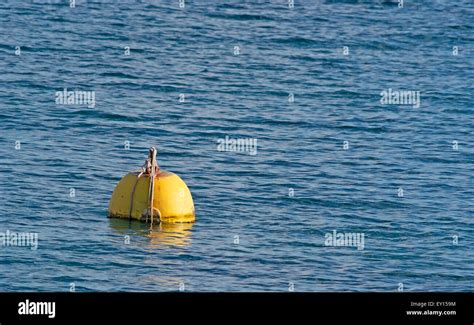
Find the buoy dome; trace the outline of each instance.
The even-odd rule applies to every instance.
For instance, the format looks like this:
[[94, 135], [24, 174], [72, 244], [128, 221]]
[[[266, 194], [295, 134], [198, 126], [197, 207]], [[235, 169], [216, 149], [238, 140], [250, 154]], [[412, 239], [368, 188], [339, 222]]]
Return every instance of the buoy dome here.
[[[155, 176], [147, 175], [143, 175], [139, 172], [132, 172], [123, 177], [114, 189], [110, 202], [108, 211], [109, 217], [113, 217], [152, 222], [175, 223], [186, 223], [195, 221], [195, 213], [193, 201], [191, 194], [187, 186], [179, 176], [173, 173], [164, 170], [160, 170]], [[150, 182], [153, 176], [153, 200], [151, 205], [149, 199], [150, 187]], [[153, 220], [149, 217], [151, 216], [150, 205], [153, 206]]]

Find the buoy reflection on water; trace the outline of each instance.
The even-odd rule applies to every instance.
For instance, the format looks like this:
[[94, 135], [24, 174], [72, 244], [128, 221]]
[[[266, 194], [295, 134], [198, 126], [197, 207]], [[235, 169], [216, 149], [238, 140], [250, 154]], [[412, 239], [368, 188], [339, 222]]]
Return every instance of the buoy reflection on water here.
[[[143, 238], [148, 238], [150, 246], [156, 247], [159, 246], [169, 246], [184, 247], [191, 244], [191, 238], [193, 223], [177, 223], [175, 224], [161, 223], [151, 226], [138, 221], [131, 221], [120, 219], [109, 219], [111, 228], [118, 232], [122, 236], [124, 237], [124, 243], [128, 239], [130, 244], [133, 244], [133, 236], [139, 236]], [[129, 236], [128, 238], [124, 236]]]

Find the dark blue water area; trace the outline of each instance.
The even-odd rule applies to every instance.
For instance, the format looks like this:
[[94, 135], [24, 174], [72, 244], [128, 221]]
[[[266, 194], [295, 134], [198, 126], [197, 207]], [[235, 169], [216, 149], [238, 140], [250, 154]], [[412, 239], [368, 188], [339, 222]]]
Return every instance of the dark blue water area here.
[[[396, 1], [296, 1], [292, 9], [286, 1], [186, 1], [183, 9], [177, 1], [76, 1], [76, 8], [70, 8], [69, 1], [6, 1], [0, 3], [0, 236], [8, 231], [38, 233], [38, 248], [0, 246], [0, 291], [69, 291], [72, 285], [76, 291], [250, 291], [345, 291], [447, 291], [474, 291], [474, 131], [473, 122], [474, 5], [472, 1], [405, 1], [402, 9]], [[150, 146], [157, 146], [160, 167], [178, 174], [190, 186], [198, 220], [192, 225], [156, 225], [151, 229], [143, 223], [107, 219], [108, 202], [115, 186], [126, 173], [141, 167]], [[420, 105], [381, 104], [381, 92], [388, 89], [413, 91], [420, 93]], [[326, 235], [334, 232], [364, 234], [363, 250], [350, 246], [327, 246]], [[55, 92], [64, 90], [94, 92], [96, 105], [57, 103]], [[257, 140], [257, 153], [218, 150], [218, 140], [228, 138]]]

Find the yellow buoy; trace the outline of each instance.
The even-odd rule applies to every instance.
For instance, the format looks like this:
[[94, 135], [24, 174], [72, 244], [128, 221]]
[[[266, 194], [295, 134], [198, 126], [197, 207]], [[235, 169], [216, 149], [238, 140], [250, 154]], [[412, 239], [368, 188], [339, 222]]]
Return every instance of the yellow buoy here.
[[130, 219], [149, 222], [178, 223], [187, 223], [195, 221], [195, 213], [193, 201], [191, 194], [187, 186], [181, 178], [175, 174], [167, 171], [160, 170], [156, 162], [156, 149], [151, 147], [149, 156], [142, 171], [134, 172], [129, 173], [121, 179], [114, 190], [110, 201], [108, 213], [110, 217]]

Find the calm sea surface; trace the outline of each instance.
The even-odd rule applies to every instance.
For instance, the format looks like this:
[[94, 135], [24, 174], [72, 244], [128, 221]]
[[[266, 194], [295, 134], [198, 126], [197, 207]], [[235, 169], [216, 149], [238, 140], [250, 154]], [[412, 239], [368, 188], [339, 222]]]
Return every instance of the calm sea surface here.
[[[402, 286], [405, 291], [474, 291], [474, 116], [473, 112], [474, 10], [473, 1], [406, 1], [403, 9], [394, 1], [296, 1], [292, 10], [286, 1], [186, 1], [183, 9], [177, 1], [76, 1], [76, 8], [70, 8], [67, 1], [0, 1], [0, 239], [10, 232], [38, 232], [38, 248], [0, 246], [0, 291], [69, 291], [72, 285], [76, 291], [174, 291], [184, 287], [186, 291], [286, 291], [293, 285], [295, 291], [396, 291]], [[141, 223], [107, 219], [107, 209], [111, 193], [122, 176], [140, 167], [151, 145], [157, 146], [160, 166], [183, 177], [193, 195], [198, 221], [192, 225], [149, 227]], [[381, 90], [420, 91], [419, 105], [381, 105]], [[217, 151], [218, 138], [257, 139], [257, 154]], [[95, 105], [56, 104], [56, 92], [65, 90], [95, 91]], [[325, 246], [325, 235], [332, 232], [364, 235], [363, 249]]]

